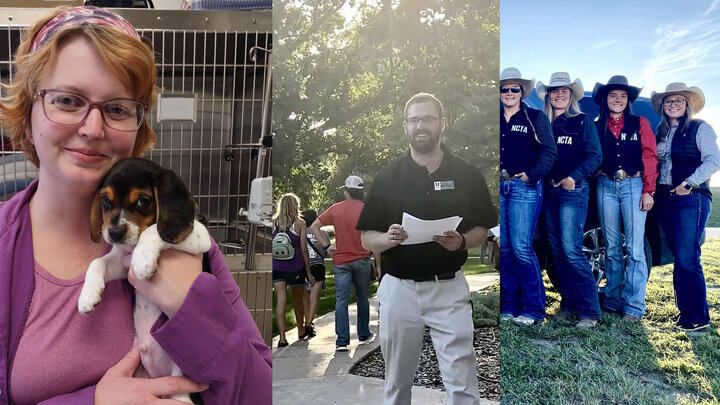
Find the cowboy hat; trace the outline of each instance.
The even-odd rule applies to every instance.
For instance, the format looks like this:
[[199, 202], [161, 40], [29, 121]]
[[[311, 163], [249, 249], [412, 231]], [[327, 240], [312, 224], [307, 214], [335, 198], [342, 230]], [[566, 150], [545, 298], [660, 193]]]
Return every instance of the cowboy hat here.
[[662, 106], [664, 98], [669, 95], [676, 94], [680, 94], [687, 98], [693, 113], [698, 113], [704, 107], [705, 101], [704, 95], [701, 89], [695, 86], [689, 87], [684, 83], [680, 82], [677, 82], [668, 84], [664, 92], [660, 93], [652, 92], [651, 98], [653, 109], [661, 115], [663, 114]]
[[556, 72], [551, 75], [549, 83], [546, 85], [539, 81], [536, 86], [536, 92], [541, 99], [544, 99], [546, 93], [550, 91], [551, 89], [561, 87], [568, 87], [575, 96], [576, 100], [581, 100], [584, 96], [584, 89], [580, 79], [577, 79], [573, 82], [571, 82], [569, 74], [565, 72]]
[[626, 77], [621, 75], [617, 75], [611, 77], [605, 85], [598, 83], [595, 84], [592, 95], [593, 101], [600, 106], [606, 99], [608, 93], [612, 90], [625, 90], [628, 94], [628, 101], [633, 102], [637, 99], [642, 89], [634, 86], [630, 86]]
[[535, 81], [534, 79], [523, 79], [519, 70], [513, 67], [510, 67], [503, 70], [500, 76], [500, 88], [507, 83], [516, 83], [520, 85], [523, 89], [523, 93], [522, 98], [524, 99], [528, 97], [532, 91], [534, 87]]

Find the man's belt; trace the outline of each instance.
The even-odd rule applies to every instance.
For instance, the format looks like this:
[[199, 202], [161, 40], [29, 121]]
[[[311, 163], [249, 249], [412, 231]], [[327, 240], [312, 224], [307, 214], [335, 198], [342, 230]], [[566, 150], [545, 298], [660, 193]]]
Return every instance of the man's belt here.
[[508, 172], [504, 169], [503, 168], [500, 172], [500, 181], [512, 181], [518, 178], [516, 175], [510, 176]]
[[611, 181], [615, 181], [615, 182], [624, 180], [630, 178], [634, 178], [641, 177], [642, 175], [642, 171], [638, 171], [635, 175], [631, 175], [625, 171], [621, 169], [611, 174], [613, 175], [609, 175], [602, 173], [600, 174], [607, 176]]
[[414, 277], [411, 279], [416, 282], [434, 281], [447, 280], [455, 278], [456, 271], [452, 271], [450, 272], [444, 273], [436, 275], [430, 275]]

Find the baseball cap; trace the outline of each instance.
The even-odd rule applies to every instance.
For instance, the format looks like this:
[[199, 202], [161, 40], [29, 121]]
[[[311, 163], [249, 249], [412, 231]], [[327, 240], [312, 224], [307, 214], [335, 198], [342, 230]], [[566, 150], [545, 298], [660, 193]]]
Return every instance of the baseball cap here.
[[362, 179], [359, 176], [351, 175], [346, 178], [345, 183], [341, 188], [356, 189], [362, 190], [364, 188], [364, 184]]

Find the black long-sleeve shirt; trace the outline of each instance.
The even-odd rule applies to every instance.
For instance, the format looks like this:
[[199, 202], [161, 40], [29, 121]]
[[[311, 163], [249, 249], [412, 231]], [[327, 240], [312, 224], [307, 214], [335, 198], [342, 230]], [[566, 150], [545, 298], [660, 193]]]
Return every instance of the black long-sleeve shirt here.
[[550, 169], [557, 156], [557, 152], [549, 120], [542, 112], [525, 106], [521, 104], [521, 108], [506, 121], [504, 115], [504, 109], [502, 104], [500, 110], [500, 170], [506, 170], [510, 176], [523, 172], [528, 176], [530, 183], [537, 183]]

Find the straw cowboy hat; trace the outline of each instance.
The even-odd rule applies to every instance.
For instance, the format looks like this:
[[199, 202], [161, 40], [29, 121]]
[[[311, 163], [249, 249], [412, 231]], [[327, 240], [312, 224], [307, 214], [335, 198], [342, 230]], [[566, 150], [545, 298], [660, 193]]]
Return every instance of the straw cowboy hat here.
[[617, 75], [611, 77], [605, 85], [598, 83], [595, 84], [592, 95], [594, 102], [599, 105], [605, 102], [608, 93], [613, 90], [625, 90], [628, 94], [628, 101], [633, 102], [637, 99], [642, 89], [634, 86], [630, 86], [626, 77], [621, 75]]
[[539, 81], [536, 86], [536, 92], [541, 99], [544, 99], [547, 92], [554, 88], [563, 87], [568, 87], [575, 96], [576, 100], [581, 100], [584, 96], [584, 89], [580, 79], [577, 79], [573, 82], [571, 82], [569, 74], [566, 72], [556, 72], [551, 75], [549, 83], [546, 85]]
[[534, 79], [523, 79], [519, 70], [513, 67], [510, 67], [503, 70], [500, 76], [500, 88], [507, 83], [516, 83], [520, 85], [523, 89], [523, 93], [522, 98], [524, 99], [528, 97], [532, 91], [534, 87], [535, 81]]
[[666, 87], [665, 92], [660, 93], [652, 92], [651, 99], [653, 108], [658, 114], [663, 115], [662, 106], [664, 98], [669, 95], [676, 94], [680, 94], [687, 98], [694, 114], [699, 112], [705, 106], [705, 98], [701, 89], [695, 86], [689, 87], [684, 83], [678, 82], [671, 83]]

